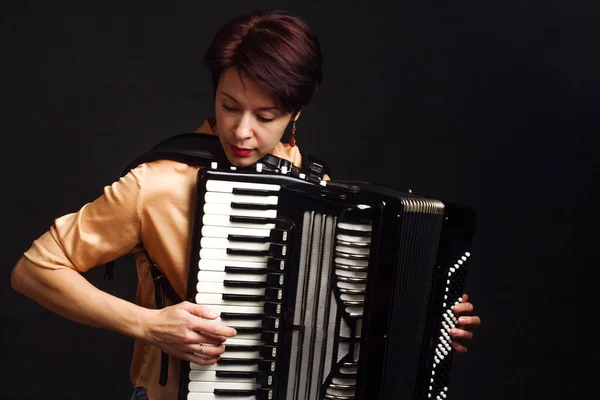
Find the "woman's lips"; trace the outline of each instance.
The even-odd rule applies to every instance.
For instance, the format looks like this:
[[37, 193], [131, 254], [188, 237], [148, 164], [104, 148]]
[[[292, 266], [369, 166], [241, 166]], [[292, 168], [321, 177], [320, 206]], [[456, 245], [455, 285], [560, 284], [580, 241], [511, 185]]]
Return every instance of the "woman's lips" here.
[[248, 149], [242, 148], [236, 146], [230, 145], [231, 150], [234, 155], [238, 157], [247, 157], [251, 154], [253, 150], [252, 149]]

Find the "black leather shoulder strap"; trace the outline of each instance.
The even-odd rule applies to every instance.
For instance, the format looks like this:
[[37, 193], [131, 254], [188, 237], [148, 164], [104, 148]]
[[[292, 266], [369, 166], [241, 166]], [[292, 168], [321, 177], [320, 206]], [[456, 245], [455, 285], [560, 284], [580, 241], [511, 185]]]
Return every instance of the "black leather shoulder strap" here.
[[145, 152], [128, 164], [122, 172], [122, 176], [126, 175], [129, 171], [141, 164], [158, 160], [165, 159], [186, 163], [192, 165], [203, 165], [208, 166], [211, 162], [215, 161], [219, 163], [228, 163], [228, 161], [217, 136], [208, 134], [196, 133], [182, 133], [163, 140]]

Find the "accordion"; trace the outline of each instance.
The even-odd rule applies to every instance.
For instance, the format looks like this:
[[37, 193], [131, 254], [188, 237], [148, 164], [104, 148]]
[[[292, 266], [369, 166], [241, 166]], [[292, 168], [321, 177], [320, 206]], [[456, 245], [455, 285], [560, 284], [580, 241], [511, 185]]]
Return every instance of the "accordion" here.
[[324, 400], [443, 399], [447, 397], [453, 352], [448, 331], [458, 323], [451, 307], [461, 301], [475, 227], [475, 214], [472, 209], [400, 190], [364, 182], [316, 181], [282, 171], [262, 171], [259, 164], [253, 169], [219, 169], [216, 165], [199, 171], [193, 228], [187, 300], [207, 306], [219, 316], [218, 321], [235, 328], [239, 335], [227, 340], [223, 356], [215, 365], [203, 366], [183, 361], [180, 385], [180, 399], [197, 400]]

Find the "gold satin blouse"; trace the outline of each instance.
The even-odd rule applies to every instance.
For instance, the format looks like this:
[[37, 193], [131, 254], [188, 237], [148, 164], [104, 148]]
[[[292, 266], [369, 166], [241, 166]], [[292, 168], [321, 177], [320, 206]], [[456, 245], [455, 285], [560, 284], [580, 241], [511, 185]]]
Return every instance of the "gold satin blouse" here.
[[[130, 253], [135, 254], [138, 279], [136, 303], [142, 307], [155, 308], [154, 287], [144, 249], [162, 270], [180, 297], [185, 299], [188, 274], [190, 241], [193, 218], [191, 208], [196, 186], [198, 167], [167, 160], [162, 160], [142, 164], [114, 183], [105, 187], [102, 195], [76, 212], [68, 214], [56, 219], [48, 231], [38, 238], [23, 255], [38, 267], [52, 269], [71, 268], [80, 272], [84, 272]], [[135, 340], [130, 372], [133, 387], [142, 386], [146, 388], [150, 400], [176, 400], [179, 381], [180, 361], [170, 357], [168, 384], [164, 387], [159, 385], [160, 363], [160, 349], [142, 341]], [[279, 142], [271, 154], [286, 159], [301, 168], [301, 155], [298, 148]], [[199, 134], [215, 134], [207, 119], [195, 132]]]

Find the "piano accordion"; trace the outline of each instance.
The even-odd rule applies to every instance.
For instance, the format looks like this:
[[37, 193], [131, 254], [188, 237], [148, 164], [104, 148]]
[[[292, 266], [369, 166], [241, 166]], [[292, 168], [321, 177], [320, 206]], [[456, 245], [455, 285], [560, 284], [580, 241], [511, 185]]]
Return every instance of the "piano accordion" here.
[[316, 182], [281, 171], [241, 170], [221, 170], [213, 166], [199, 171], [192, 242], [187, 300], [208, 306], [219, 316], [219, 321], [236, 329], [239, 335], [226, 341], [226, 349], [220, 361], [210, 367], [182, 361], [180, 400], [335, 400], [447, 399], [453, 352], [448, 331], [458, 323], [451, 307], [460, 302], [466, 277], [475, 225], [475, 215], [472, 209], [403, 191], [364, 182]]

